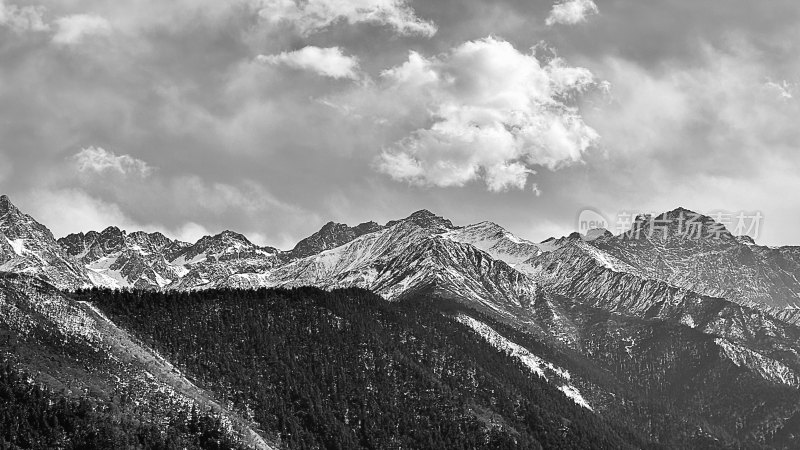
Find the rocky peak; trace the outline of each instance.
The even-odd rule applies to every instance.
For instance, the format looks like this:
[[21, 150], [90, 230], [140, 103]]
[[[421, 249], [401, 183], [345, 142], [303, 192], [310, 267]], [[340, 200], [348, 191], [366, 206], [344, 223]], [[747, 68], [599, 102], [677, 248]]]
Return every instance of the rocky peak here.
[[645, 214], [637, 216], [628, 232], [623, 233], [623, 238], [636, 240], [645, 239], [658, 239], [668, 241], [688, 239], [706, 241], [710, 239], [726, 241], [735, 241], [734, 237], [724, 225], [705, 215], [680, 207], [656, 216]]
[[513, 236], [509, 232], [499, 225], [490, 221], [485, 221], [464, 227], [454, 233], [464, 232], [465, 233], [469, 233], [477, 237], [485, 239], [500, 239]]
[[338, 223], [332, 221], [328, 221], [319, 231], [318, 234], [323, 235], [331, 235], [343, 232], [350, 229], [346, 224]]
[[57, 240], [58, 244], [70, 255], [75, 256], [80, 254], [85, 251], [85, 242], [89, 240], [88, 235], [81, 232], [70, 234]]
[[109, 226], [99, 233], [101, 234], [100, 235], [105, 237], [116, 236], [124, 235], [127, 233], [124, 231], [119, 229], [118, 227], [114, 226]]
[[96, 241], [102, 248], [106, 252], [116, 251], [125, 247], [125, 239], [126, 233], [118, 228], [113, 226], [105, 228], [96, 238]]
[[[222, 232], [212, 236], [204, 236], [193, 245], [185, 249], [185, 252], [179, 252], [185, 259], [190, 260], [200, 255], [204, 254], [208, 257], [217, 260], [233, 257], [238, 258], [242, 255], [257, 251], [258, 247], [241, 234], [228, 230]], [[177, 258], [177, 254], [172, 256]]]
[[11, 229], [24, 228], [29, 224], [35, 223], [34, 219], [20, 211], [10, 200], [8, 196], [2, 195], [0, 198], [0, 226], [7, 230]]
[[382, 229], [380, 225], [374, 222], [366, 222], [350, 228], [348, 225], [331, 221], [327, 223], [317, 232], [299, 242], [289, 254], [294, 258], [301, 258], [317, 254], [322, 252], [345, 244], [363, 235]]
[[128, 240], [143, 248], [147, 249], [150, 251], [160, 251], [170, 246], [174, 242], [159, 232], [149, 233], [142, 231], [138, 231], [128, 234]]
[[422, 228], [435, 230], [444, 231], [456, 228], [451, 221], [440, 216], [438, 216], [426, 209], [422, 209], [413, 213], [405, 219], [391, 221], [386, 224], [386, 227], [390, 227], [402, 223], [412, 223]]
[[236, 242], [245, 244], [249, 245], [253, 245], [245, 236], [239, 233], [229, 230], [225, 230], [220, 233], [213, 237], [213, 238], [227, 242]]
[[244, 247], [255, 247], [244, 235], [228, 230], [226, 230], [213, 236], [204, 236], [194, 244], [193, 248], [199, 253], [200, 253], [210, 250], [218, 251], [230, 247], [235, 247], [239, 248]]
[[584, 238], [585, 241], [594, 241], [598, 239], [604, 238], [608, 238], [613, 237], [613, 234], [608, 230], [604, 228], [595, 228], [588, 230]]
[[19, 211], [11, 202], [7, 195], [0, 195], [0, 216], [4, 216], [10, 212], [17, 212]]
[[46, 227], [39, 223], [33, 218], [20, 210], [13, 204], [7, 196], [4, 195], [0, 197], [0, 231], [10, 239], [30, 239], [50, 242], [55, 240], [50, 231]]
[[84, 268], [61, 248], [49, 230], [30, 216], [25, 214], [12, 204], [8, 197], [4, 195], [0, 197], [0, 256], [0, 265], [3, 271], [26, 274], [36, 276], [62, 289], [71, 289], [85, 286], [89, 284]]
[[743, 235], [739, 236], [736, 236], [735, 240], [741, 244], [748, 245], [756, 245], [756, 244], [753, 238], [747, 235]]
[[363, 235], [377, 231], [383, 228], [382, 226], [377, 223], [373, 221], [368, 221], [370, 222], [365, 222], [360, 224], [353, 228], [357, 236]]
[[563, 236], [559, 238], [551, 237], [543, 241], [537, 245], [542, 252], [547, 252], [555, 250], [569, 244], [581, 241], [585, 238], [578, 232], [573, 232], [567, 236]]
[[426, 209], [421, 209], [411, 214], [407, 219], [428, 218], [437, 217], [435, 214], [430, 211]]

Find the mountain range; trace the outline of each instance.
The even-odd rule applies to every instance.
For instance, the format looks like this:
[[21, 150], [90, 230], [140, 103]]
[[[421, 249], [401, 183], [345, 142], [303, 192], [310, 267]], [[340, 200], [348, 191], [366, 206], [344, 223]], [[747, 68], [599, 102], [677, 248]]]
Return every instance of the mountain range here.
[[[173, 240], [160, 233], [127, 232], [114, 227], [56, 238], [49, 231], [2, 196], [0, 200], [0, 272], [9, 272], [0, 287], [0, 325], [17, 343], [8, 358], [49, 389], [75, 386], [86, 365], [100, 367], [93, 379], [109, 393], [119, 389], [112, 380], [125, 379], [126, 391], [146, 404], [156, 402], [145, 393], [155, 385], [170, 392], [171, 404], [198, 405], [227, 420], [227, 431], [246, 447], [263, 448], [299, 445], [275, 423], [255, 420], [247, 413], [256, 397], [230, 395], [231, 384], [215, 379], [200, 380], [194, 356], [171, 347], [177, 339], [147, 326], [166, 319], [162, 327], [191, 330], [185, 318], [165, 311], [144, 320], [143, 315], [168, 301], [189, 296], [214, 311], [226, 305], [213, 302], [225, 292], [266, 292], [313, 287], [333, 292], [356, 288], [366, 290], [395, 305], [429, 305], [418, 309], [447, 319], [456, 327], [519, 364], [516, 369], [554, 389], [586, 413], [601, 418], [615, 446], [794, 448], [800, 439], [800, 247], [761, 247], [747, 236], [736, 236], [710, 217], [680, 208], [655, 216], [638, 216], [629, 230], [616, 236], [604, 229], [532, 243], [491, 222], [460, 226], [425, 209], [382, 225], [372, 221], [352, 226], [330, 222], [288, 251], [255, 245], [241, 234], [228, 231], [190, 243]], [[156, 302], [141, 311], [103, 301], [119, 288], [134, 289]], [[532, 429], [523, 432], [512, 415], [497, 408], [498, 422], [484, 427], [541, 443], [542, 436]], [[51, 334], [93, 349], [63, 360], [64, 344], [43, 339]], [[348, 309], [334, 311], [322, 321], [333, 324], [355, 313]], [[223, 333], [230, 321], [207, 328], [209, 333]], [[546, 411], [562, 418], [575, 418], [558, 407]], [[519, 387], [502, 386], [516, 402]], [[444, 375], [420, 363], [434, 380]], [[470, 396], [482, 410], [494, 408]], [[179, 360], [164, 359], [159, 352], [167, 352]], [[342, 427], [353, 427], [345, 413]], [[436, 339], [424, 333], [414, 339]]]

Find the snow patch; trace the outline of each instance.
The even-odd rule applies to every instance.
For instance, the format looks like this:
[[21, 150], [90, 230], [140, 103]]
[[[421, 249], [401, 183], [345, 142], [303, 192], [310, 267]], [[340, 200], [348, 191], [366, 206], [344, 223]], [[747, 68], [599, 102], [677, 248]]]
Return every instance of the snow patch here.
[[156, 282], [160, 288], [162, 288], [170, 284], [172, 281], [161, 276], [158, 272], [154, 272]]
[[[511, 341], [503, 336], [488, 325], [465, 314], [458, 314], [455, 318], [457, 321], [469, 327], [475, 331], [494, 347], [519, 360], [534, 373], [545, 380], [549, 380], [545, 373], [545, 369], [553, 375], [566, 381], [570, 381], [571, 377], [570, 373], [564, 369], [544, 360], [533, 354], [525, 348]], [[567, 382], [558, 388], [577, 404], [590, 410], [593, 410], [577, 388]]]
[[745, 347], [734, 343], [725, 338], [716, 338], [715, 343], [720, 346], [726, 356], [736, 365], [750, 370], [756, 373], [768, 381], [777, 382], [793, 386], [800, 384], [800, 379], [794, 371], [784, 364]]
[[594, 411], [591, 407], [581, 394], [578, 389], [573, 386], [569, 385], [564, 385], [558, 388], [562, 392], [577, 404], [591, 411]]
[[25, 239], [18, 239], [12, 240], [6, 237], [6, 238], [8, 242], [11, 246], [14, 252], [19, 256], [23, 256], [25, 249], [24, 243]]
[[542, 378], [547, 379], [544, 372], [543, 367], [545, 363], [542, 359], [534, 355], [529, 351], [523, 347], [509, 340], [484, 323], [464, 314], [459, 314], [456, 318], [457, 321], [470, 327], [494, 347], [518, 359], [533, 372]]
[[620, 271], [616, 266], [609, 255], [593, 246], [588, 244], [581, 243], [578, 244], [578, 246], [603, 266], [608, 269], [615, 271]]
[[693, 318], [690, 315], [686, 314], [681, 317], [680, 322], [682, 324], [687, 326], [691, 328], [696, 328], [696, 325]]

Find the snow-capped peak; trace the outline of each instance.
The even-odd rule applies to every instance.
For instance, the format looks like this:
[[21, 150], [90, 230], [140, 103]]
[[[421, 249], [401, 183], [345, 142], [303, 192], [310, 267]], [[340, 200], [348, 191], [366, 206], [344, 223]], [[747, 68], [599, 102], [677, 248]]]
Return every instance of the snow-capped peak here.
[[428, 210], [424, 209], [415, 212], [404, 219], [391, 221], [386, 224], [386, 227], [391, 227], [403, 223], [412, 223], [422, 228], [442, 232], [456, 228], [451, 221], [440, 216], [436, 215]]
[[0, 200], [0, 271], [29, 274], [37, 276], [62, 289], [73, 289], [90, 285], [89, 279], [83, 266], [60, 247], [49, 230], [30, 216], [19, 210], [6, 195], [1, 195]]

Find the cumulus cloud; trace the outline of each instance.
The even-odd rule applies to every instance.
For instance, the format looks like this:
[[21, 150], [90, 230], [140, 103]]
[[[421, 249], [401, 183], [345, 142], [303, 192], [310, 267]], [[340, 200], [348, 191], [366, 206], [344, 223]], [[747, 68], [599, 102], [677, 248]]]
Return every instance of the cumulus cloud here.
[[343, 78], [358, 79], [359, 63], [357, 57], [345, 55], [339, 47], [322, 48], [314, 46], [308, 46], [301, 49], [289, 52], [284, 52], [274, 55], [259, 55], [257, 59], [264, 63], [272, 65], [285, 65], [296, 69], [310, 71], [323, 76], [339, 79]]
[[591, 0], [568, 0], [555, 4], [546, 20], [546, 24], [550, 26], [557, 24], [573, 25], [578, 23], [585, 22], [590, 15], [599, 14], [598, 6]]
[[84, 148], [72, 157], [77, 167], [80, 172], [91, 172], [98, 173], [115, 172], [122, 175], [127, 175], [132, 174], [144, 177], [148, 175], [152, 172], [152, 168], [145, 162], [128, 155], [117, 155], [112, 152], [99, 147], [93, 147]]
[[[765, 80], [782, 79], [787, 75], [763, 64], [762, 53], [744, 44], [725, 49], [703, 46], [701, 61], [664, 71], [651, 69], [636, 62], [615, 57], [606, 59], [603, 73], [612, 83], [610, 102], [584, 115], [586, 120], [603, 135], [603, 146], [609, 149], [607, 162], [595, 161], [595, 168], [606, 179], [591, 186], [591, 190], [602, 184], [608, 193], [602, 201], [606, 211], [619, 210], [620, 191], [628, 198], [627, 203], [649, 210], [664, 210], [689, 201], [699, 210], [727, 209], [731, 211], [759, 210], [774, 218], [788, 211], [800, 211], [800, 202], [790, 195], [769, 196], [764, 192], [792, 192], [800, 165], [796, 150], [800, 135], [796, 120], [800, 113], [800, 102], [782, 94], [791, 84], [777, 83], [773, 86], [765, 85]], [[793, 220], [774, 220], [766, 230], [777, 235], [790, 236]], [[629, 190], [630, 180], [639, 178], [643, 172], [647, 174], [647, 188]]]
[[111, 25], [108, 20], [100, 16], [91, 14], [75, 14], [56, 19], [55, 23], [58, 29], [52, 39], [53, 43], [64, 45], [74, 45], [83, 41], [86, 37], [107, 35], [111, 33]]
[[405, 0], [264, 0], [259, 13], [261, 17], [273, 23], [291, 23], [302, 35], [309, 35], [320, 31], [338, 22], [346, 22], [350, 24], [367, 23], [391, 27], [398, 33], [404, 35], [417, 35], [430, 37], [436, 33], [436, 26], [431, 22], [423, 20], [417, 17], [414, 11]]
[[45, 11], [43, 6], [20, 6], [13, 4], [6, 4], [4, 0], [0, 0], [0, 27], [7, 27], [16, 32], [31, 31], [46, 31], [50, 28], [45, 22], [43, 18]]
[[674, 68], [668, 72], [650, 70], [635, 62], [618, 58], [607, 58], [603, 71], [612, 82], [611, 102], [588, 114], [587, 120], [603, 134], [605, 144], [613, 147], [617, 154], [640, 156], [646, 154], [662, 158], [666, 164], [683, 167], [676, 172], [696, 173], [700, 171], [717, 172], [736, 171], [737, 175], [754, 173], [754, 164], [769, 154], [779, 154], [793, 147], [800, 137], [795, 118], [800, 114], [800, 103], [793, 98], [793, 83], [771, 81], [771, 70], [760, 61], [761, 54], [745, 45], [723, 50], [708, 46], [702, 48], [702, 60], [696, 64]]
[[429, 59], [413, 51], [405, 63], [384, 72], [375, 86], [364, 87], [371, 92], [360, 93], [361, 109], [384, 105], [383, 115], [394, 115], [389, 122], [400, 122], [412, 127], [407, 135], [384, 150], [377, 161], [378, 169], [396, 179], [419, 185], [460, 186], [481, 178], [492, 192], [524, 188], [535, 167], [541, 166], [553, 170], [582, 160], [582, 155], [598, 138], [598, 134], [586, 124], [570, 100], [595, 85], [592, 73], [585, 69], [567, 66], [559, 57], [543, 66], [533, 55], [520, 52], [507, 41], [491, 38], [467, 42], [441, 56]]

